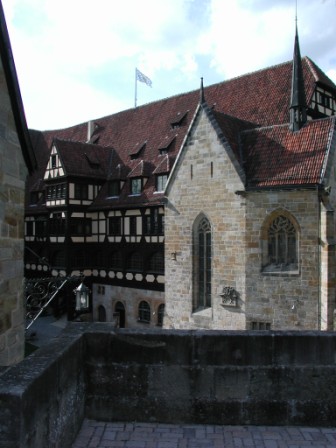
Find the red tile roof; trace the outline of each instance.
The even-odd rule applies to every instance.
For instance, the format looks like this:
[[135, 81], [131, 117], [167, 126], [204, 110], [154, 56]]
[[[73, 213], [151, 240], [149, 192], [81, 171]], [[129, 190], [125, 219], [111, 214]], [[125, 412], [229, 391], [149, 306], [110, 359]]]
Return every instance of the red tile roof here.
[[55, 139], [54, 144], [59, 154], [65, 170], [65, 174], [68, 176], [75, 176], [96, 179], [107, 179], [110, 160], [112, 156], [112, 148], [104, 147], [93, 144], [84, 144], [80, 142], [74, 142]]
[[[119, 199], [106, 199], [106, 188], [102, 189], [94, 205], [101, 207], [119, 206], [129, 204], [157, 203], [162, 201], [162, 193], [153, 194], [155, 190], [155, 174], [162, 172], [163, 156], [159, 150], [168, 145], [169, 169], [170, 169], [183, 143], [199, 102], [199, 91], [195, 90], [94, 120], [95, 126], [92, 140], [100, 145], [87, 144], [87, 122], [65, 129], [41, 132], [31, 131], [32, 140], [39, 163], [40, 169], [31, 176], [30, 185], [36, 184], [37, 180], [43, 176], [53, 139], [58, 138], [58, 145], [62, 145], [62, 157], [65, 163], [67, 172], [73, 175], [92, 176], [95, 169], [88, 162], [89, 157], [85, 160], [79, 154], [94, 152], [96, 157], [102, 160], [105, 171], [101, 168], [100, 174], [110, 179], [125, 179], [142, 160], [145, 171], [142, 175], [149, 176], [144, 193], [137, 197], [130, 197], [128, 182], [126, 182]], [[237, 158], [240, 160], [239, 133], [252, 127], [275, 127], [289, 122], [289, 110], [291, 86], [292, 62], [282, 64], [209, 86], [204, 89], [205, 99], [212, 112], [214, 118]], [[310, 103], [317, 82], [334, 91], [336, 96], [336, 87], [327, 77], [308, 57], [302, 59], [307, 102]], [[249, 135], [271, 139], [274, 134], [275, 141], [273, 145], [292, 146], [299, 142], [299, 137], [295, 135], [291, 136], [285, 125], [283, 131], [287, 136], [286, 142], [276, 143], [280, 130], [256, 131]], [[282, 175], [285, 170], [275, 164], [272, 173], [274, 185], [279, 183], [283, 177], [288, 184], [288, 177]], [[305, 129], [299, 132], [305, 135], [306, 142], [313, 142], [314, 138], [306, 136], [314, 127], [309, 124]], [[260, 181], [254, 181], [252, 177], [254, 170], [249, 166], [249, 184], [259, 185]], [[303, 178], [299, 178], [299, 171], [295, 170], [293, 182], [303, 183]], [[307, 158], [318, 163], [317, 157], [312, 158], [306, 154]], [[305, 166], [311, 168], [307, 159]], [[326, 125], [321, 125], [321, 133]], [[249, 155], [250, 165], [254, 166]], [[263, 172], [263, 183], [266, 178]], [[251, 147], [248, 154], [253, 153]], [[245, 138], [250, 134], [246, 133]]]
[[246, 131], [241, 134], [244, 165], [247, 178], [247, 187], [262, 187], [316, 184], [321, 183], [324, 163], [329, 151], [333, 133], [335, 133], [335, 115], [334, 117], [307, 122], [305, 126], [298, 132], [291, 132], [287, 124], [283, 125]]

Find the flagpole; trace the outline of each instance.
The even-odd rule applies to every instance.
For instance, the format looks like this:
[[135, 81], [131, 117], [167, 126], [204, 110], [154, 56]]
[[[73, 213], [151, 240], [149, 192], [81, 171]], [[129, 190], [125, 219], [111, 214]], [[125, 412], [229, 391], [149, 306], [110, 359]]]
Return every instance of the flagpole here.
[[135, 67], [135, 97], [134, 106], [136, 109], [137, 105], [137, 70]]

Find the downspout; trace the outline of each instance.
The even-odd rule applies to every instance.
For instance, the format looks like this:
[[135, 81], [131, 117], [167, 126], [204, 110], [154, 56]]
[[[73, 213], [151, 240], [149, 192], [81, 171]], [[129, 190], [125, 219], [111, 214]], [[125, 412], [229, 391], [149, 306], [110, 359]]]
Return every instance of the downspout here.
[[322, 330], [321, 329], [321, 201], [319, 195], [319, 190], [318, 185], [316, 186], [318, 205], [318, 243], [317, 241], [318, 247], [318, 299], [317, 326], [318, 331]]

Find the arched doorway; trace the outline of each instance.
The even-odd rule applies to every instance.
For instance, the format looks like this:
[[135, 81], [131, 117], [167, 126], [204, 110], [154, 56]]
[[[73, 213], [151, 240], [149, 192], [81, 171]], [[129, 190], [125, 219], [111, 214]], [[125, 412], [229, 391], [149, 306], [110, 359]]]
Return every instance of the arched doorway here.
[[98, 308], [98, 321], [101, 322], [106, 322], [106, 310], [104, 306], [102, 305], [101, 304]]
[[119, 317], [119, 328], [125, 328], [125, 308], [122, 302], [118, 301], [115, 305], [115, 313], [117, 313]]

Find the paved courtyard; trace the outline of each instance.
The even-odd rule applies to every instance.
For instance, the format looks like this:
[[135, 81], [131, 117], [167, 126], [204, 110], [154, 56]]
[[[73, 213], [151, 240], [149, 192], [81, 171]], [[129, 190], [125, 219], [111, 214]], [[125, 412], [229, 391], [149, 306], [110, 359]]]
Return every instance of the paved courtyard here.
[[101, 422], [85, 419], [82, 427], [72, 448], [304, 448], [308, 447], [323, 448], [336, 448], [336, 428], [273, 427], [257, 426], [230, 426], [208, 425], [178, 425], [147, 423], [125, 423]]

